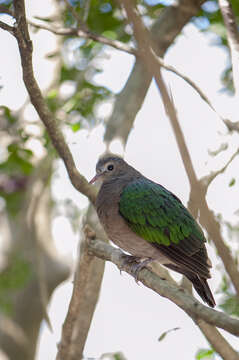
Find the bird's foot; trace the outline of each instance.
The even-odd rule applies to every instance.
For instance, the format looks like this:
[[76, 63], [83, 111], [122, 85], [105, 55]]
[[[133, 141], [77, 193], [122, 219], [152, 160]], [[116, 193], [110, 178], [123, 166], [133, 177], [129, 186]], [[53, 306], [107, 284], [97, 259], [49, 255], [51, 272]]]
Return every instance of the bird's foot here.
[[[139, 257], [128, 255], [124, 254], [126, 255], [123, 255], [124, 259], [123, 266], [127, 265], [131, 267], [131, 272], [135, 279], [136, 283], [138, 283], [139, 279], [138, 280], [139, 272], [140, 272], [142, 268], [146, 267], [149, 263], [153, 261], [153, 259], [149, 258], [143, 259]], [[121, 272], [121, 269], [120, 270]]]
[[125, 265], [126, 266], [131, 266], [137, 262], [137, 263], [140, 262], [140, 258], [138, 257], [125, 254], [122, 255], [123, 260], [123, 264], [122, 265], [119, 269], [120, 269], [120, 273], [121, 273]]

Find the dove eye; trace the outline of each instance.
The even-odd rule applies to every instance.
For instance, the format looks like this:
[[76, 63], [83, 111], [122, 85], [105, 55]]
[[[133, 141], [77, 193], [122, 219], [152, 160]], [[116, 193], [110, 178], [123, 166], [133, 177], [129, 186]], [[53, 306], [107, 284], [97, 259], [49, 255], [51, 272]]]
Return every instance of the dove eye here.
[[112, 171], [114, 168], [115, 167], [111, 164], [107, 166], [107, 170]]

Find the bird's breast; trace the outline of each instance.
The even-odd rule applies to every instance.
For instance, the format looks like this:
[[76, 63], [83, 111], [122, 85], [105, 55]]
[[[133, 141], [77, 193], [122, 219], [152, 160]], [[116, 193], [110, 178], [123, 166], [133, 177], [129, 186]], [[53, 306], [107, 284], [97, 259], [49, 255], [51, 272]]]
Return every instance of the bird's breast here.
[[99, 219], [104, 228], [106, 233], [110, 240], [123, 250], [135, 256], [143, 258], [149, 258], [156, 259], [162, 263], [166, 262], [165, 261], [165, 257], [153, 246], [130, 229], [127, 223], [119, 212], [119, 208], [120, 194], [112, 196], [109, 195], [105, 196], [106, 195], [100, 191], [97, 198], [96, 206]]

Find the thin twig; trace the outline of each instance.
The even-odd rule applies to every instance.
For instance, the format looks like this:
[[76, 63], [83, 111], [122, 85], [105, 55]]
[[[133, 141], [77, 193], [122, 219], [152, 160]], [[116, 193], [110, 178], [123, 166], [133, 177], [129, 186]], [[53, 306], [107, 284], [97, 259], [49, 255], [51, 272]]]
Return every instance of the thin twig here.
[[239, 153], [239, 149], [237, 149], [237, 150], [230, 158], [222, 168], [216, 171], [212, 172], [208, 175], [199, 180], [203, 185], [203, 186], [207, 188], [211, 183], [218, 175], [223, 173], [228, 167], [234, 159]]
[[[28, 23], [32, 26], [39, 29], [43, 29], [53, 33], [56, 35], [77, 36], [87, 39], [90, 39], [112, 47], [118, 50], [123, 51], [129, 54], [134, 55], [137, 57], [139, 56], [138, 50], [131, 46], [123, 43], [117, 40], [113, 40], [89, 31], [89, 29], [85, 30], [73, 28], [55, 28], [45, 24], [39, 24], [32, 20], [28, 20]], [[166, 63], [164, 59], [158, 56], [154, 52], [155, 61], [157, 61], [158, 65], [171, 72], [175, 74], [181, 78], [191, 86], [208, 105], [220, 118], [224, 121], [224, 120], [214, 107], [209, 99], [206, 95], [198, 86], [195, 82], [186, 75], [179, 71], [172, 65]]]
[[167, 64], [166, 64], [164, 60], [158, 56], [153, 52], [153, 57], [154, 55], [155, 59], [161, 67], [165, 68], [165, 69], [174, 73], [180, 77], [190, 85], [198, 94], [208, 105], [221, 119], [222, 121], [223, 119], [212, 104], [209, 99], [206, 95], [195, 83], [195, 82], [186, 75], [181, 72], [178, 71], [174, 66]]
[[91, 0], [85, 0], [84, 10], [83, 17], [83, 21], [85, 24], [88, 18], [89, 12], [90, 10]]
[[76, 11], [73, 6], [71, 6], [69, 2], [67, 1], [69, 0], [64, 0], [64, 2], [69, 11], [71, 12], [76, 21], [77, 25], [78, 28], [79, 26], [84, 30], [86, 30], [86, 25]]
[[69, 35], [81, 37], [86, 39], [90, 39], [97, 42], [110, 46], [118, 50], [120, 50], [126, 52], [130, 54], [136, 55], [136, 51], [137, 50], [132, 47], [117, 40], [113, 40], [105, 37], [101, 35], [96, 34], [88, 30], [84, 30], [79, 28], [63, 28], [65, 27], [57, 28], [51, 27], [45, 24], [36, 23], [35, 21], [29, 19], [28, 22], [30, 25], [36, 28], [46, 30], [55, 34], [63, 36], [64, 35]]

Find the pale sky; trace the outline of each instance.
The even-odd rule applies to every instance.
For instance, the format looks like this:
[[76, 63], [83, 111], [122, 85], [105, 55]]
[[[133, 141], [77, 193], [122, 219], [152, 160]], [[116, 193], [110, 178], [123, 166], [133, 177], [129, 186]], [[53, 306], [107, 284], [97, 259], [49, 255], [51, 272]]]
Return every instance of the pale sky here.
[[[107, 263], [99, 302], [97, 306], [84, 353], [86, 357], [97, 358], [103, 353], [121, 350], [128, 360], [151, 360], [180, 358], [180, 360], [193, 360], [198, 348], [208, 348], [207, 342], [189, 317], [172, 303], [149, 290], [142, 285], [138, 286], [132, 278], [126, 274], [120, 275], [119, 271], [112, 263]], [[125, 158], [146, 176], [162, 184], [177, 195], [186, 205], [189, 193], [189, 185], [176, 145], [168, 119], [165, 115], [155, 84], [152, 83], [143, 106], [137, 117], [127, 145]], [[220, 168], [238, 146], [234, 135], [228, 135], [221, 121], [186, 83], [173, 74], [165, 73], [165, 77], [171, 86], [181, 125], [184, 132], [197, 174], [199, 178], [214, 169]], [[188, 25], [167, 53], [166, 60], [191, 77], [206, 93], [221, 112], [237, 119], [236, 105], [230, 97], [217, 91], [221, 88], [220, 76], [228, 58], [223, 50], [211, 45], [213, 37], [203, 35], [192, 25]], [[26, 93], [22, 85], [19, 61], [15, 40], [4, 32], [0, 30], [0, 41], [3, 54], [0, 58], [0, 80], [4, 87], [0, 92], [0, 104], [18, 107], [25, 101]], [[55, 291], [49, 306], [49, 314], [55, 333], [50, 333], [45, 324], [42, 325], [37, 360], [49, 360], [54, 358], [60, 337], [61, 327], [66, 313], [72, 290], [72, 282], [70, 280]], [[102, 142], [103, 128], [101, 124], [94, 131], [83, 130], [73, 135], [70, 130], [66, 131], [66, 137], [79, 169], [89, 180], [93, 175], [98, 155], [105, 149]], [[239, 163], [238, 158], [230, 166], [225, 174], [219, 176], [209, 189], [208, 196], [209, 206], [213, 208], [216, 214], [222, 213], [226, 220], [239, 221], [235, 213], [238, 208], [238, 193], [235, 186], [229, 189], [228, 185], [232, 177], [239, 181], [238, 169]], [[126, 81], [134, 60], [132, 56], [108, 49], [108, 59], [102, 59], [103, 73], [98, 75], [95, 80], [116, 92], [120, 91]], [[38, 76], [41, 86], [47, 87], [50, 79], [49, 74], [53, 73], [54, 63], [44, 60], [43, 55], [54, 49], [55, 43], [54, 36], [46, 32], [39, 32], [33, 37], [36, 52]], [[53, 226], [53, 234], [58, 247], [63, 256], [75, 258], [78, 239], [78, 235], [73, 234], [68, 220], [62, 216], [55, 219]], [[72, 187], [62, 163], [58, 162], [58, 173], [53, 186], [53, 193], [56, 199], [62, 200], [70, 198], [82, 209], [87, 205], [87, 200]], [[216, 269], [218, 262], [210, 245], [207, 246], [213, 263], [212, 279], [210, 285], [217, 301], [219, 296], [214, 292], [217, 288], [219, 277]], [[227, 142], [230, 149], [213, 158], [208, 155], [208, 149], [216, 150], [222, 142]], [[48, 0], [44, 0], [44, 6], [39, 7], [35, 0], [30, 3], [38, 16], [45, 16]], [[172, 332], [161, 342], [156, 341], [163, 332], [176, 327], [181, 327], [178, 331]], [[232, 344], [236, 345], [236, 338], [231, 337]], [[120, 148], [115, 144], [114, 152]], [[104, 114], [104, 108], [99, 112]]]

